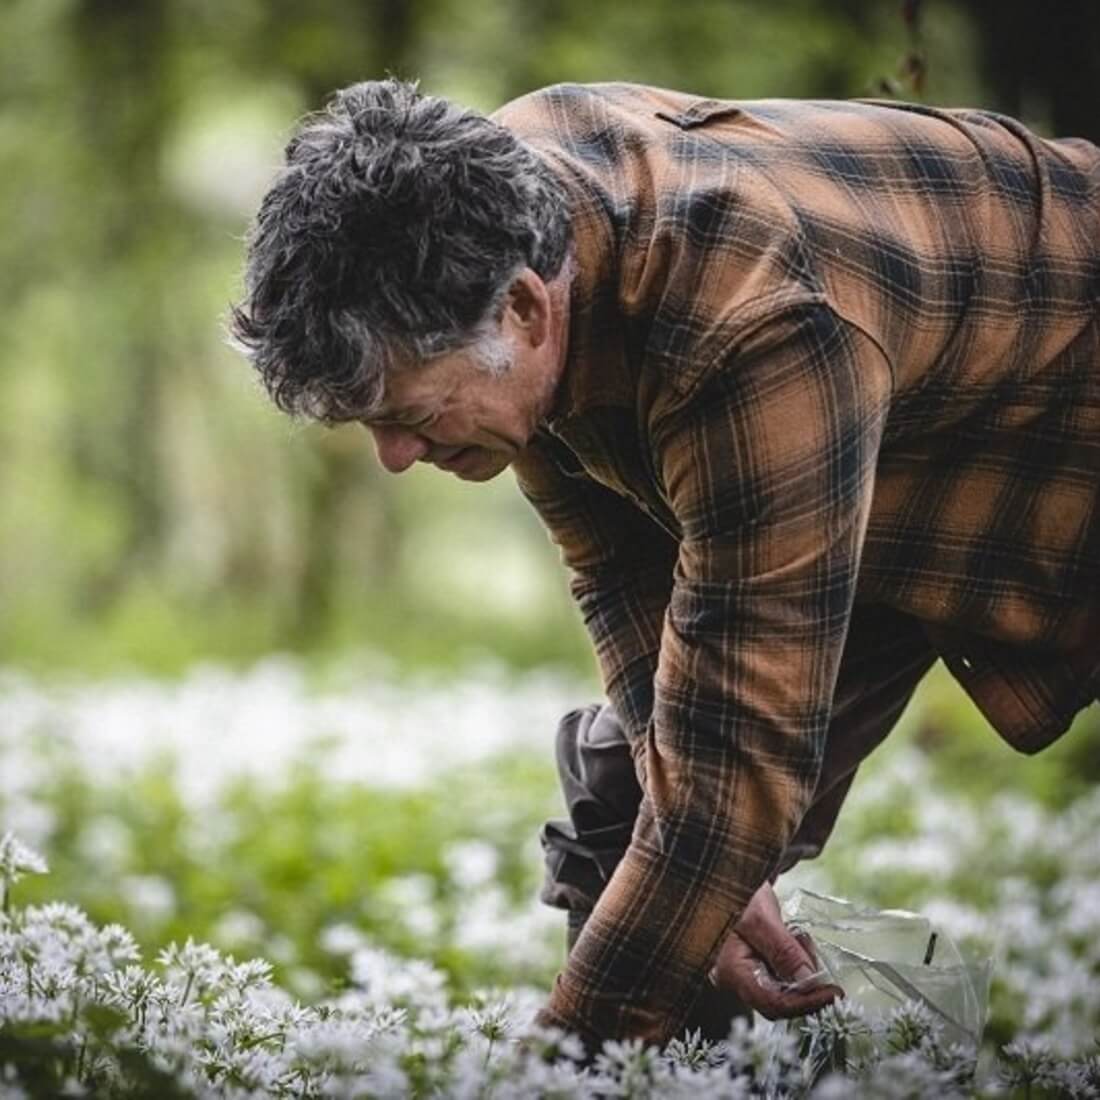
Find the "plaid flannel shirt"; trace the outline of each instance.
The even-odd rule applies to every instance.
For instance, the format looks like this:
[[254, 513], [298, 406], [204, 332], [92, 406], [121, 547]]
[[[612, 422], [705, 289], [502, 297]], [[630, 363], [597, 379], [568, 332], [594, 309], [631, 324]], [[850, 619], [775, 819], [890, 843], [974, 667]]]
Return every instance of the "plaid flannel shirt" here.
[[940, 655], [994, 726], [1021, 751], [1041, 749], [1100, 691], [1100, 151], [1082, 140], [1043, 141], [1012, 120], [988, 113], [875, 102], [716, 101], [630, 85], [556, 86], [512, 102], [493, 116], [533, 148], [558, 175], [571, 203], [576, 254], [567, 369], [550, 419], [515, 465], [519, 483], [560, 546], [606, 685], [631, 741], [644, 794], [630, 844], [558, 980], [541, 1019], [596, 1039], [630, 1035], [661, 1042], [677, 1031], [719, 946], [757, 886], [827, 834], [860, 759], [885, 735], [923, 671]]

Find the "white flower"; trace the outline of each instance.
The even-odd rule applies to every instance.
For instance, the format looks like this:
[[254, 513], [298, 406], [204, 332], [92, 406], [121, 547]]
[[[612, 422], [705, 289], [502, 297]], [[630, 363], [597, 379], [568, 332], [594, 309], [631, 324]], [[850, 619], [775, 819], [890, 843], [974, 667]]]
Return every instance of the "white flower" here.
[[211, 931], [211, 938], [223, 946], [230, 947], [253, 944], [263, 939], [266, 930], [264, 922], [256, 914], [245, 909], [231, 909], [218, 918]]
[[520, 975], [532, 975], [551, 968], [558, 959], [562, 935], [562, 918], [559, 912], [537, 904], [532, 899], [517, 907], [501, 887], [492, 885], [470, 893], [462, 897], [454, 915], [454, 944], [461, 949], [490, 957], [499, 964], [507, 966]]
[[367, 945], [367, 939], [359, 929], [348, 923], [342, 922], [326, 926], [322, 930], [319, 937], [319, 944], [326, 953], [337, 955], [351, 955], [357, 950]]
[[82, 825], [77, 843], [81, 857], [109, 872], [119, 872], [126, 868], [134, 853], [134, 838], [129, 828], [117, 818], [103, 814], [88, 820]]
[[18, 882], [26, 874], [40, 874], [48, 872], [48, 867], [44, 858], [25, 844], [10, 831], [4, 833], [0, 840], [0, 879], [6, 888]]
[[481, 1008], [468, 1008], [463, 1011], [464, 1025], [471, 1033], [479, 1035], [491, 1044], [507, 1037], [514, 1030], [510, 1015], [510, 1006], [505, 1002], [496, 1002]]
[[696, 1030], [669, 1042], [665, 1050], [666, 1057], [675, 1065], [693, 1072], [726, 1062], [728, 1058], [728, 1051], [724, 1042], [714, 1043], [702, 1038], [700, 1031]]
[[801, 1086], [805, 1067], [798, 1053], [799, 1039], [797, 1032], [779, 1024], [768, 1023], [758, 1019], [754, 1025], [748, 1023], [742, 1018], [736, 1018], [726, 1041], [730, 1063], [736, 1070], [746, 1072], [765, 1089], [776, 1091]]
[[115, 970], [104, 977], [101, 987], [104, 1002], [129, 1011], [140, 1011], [156, 1001], [158, 992], [164, 987], [158, 978], [138, 965], [130, 965], [121, 970]]
[[916, 1050], [886, 1057], [874, 1066], [861, 1090], [862, 1094], [884, 1100], [964, 1100], [966, 1093], [959, 1086], [950, 1073], [939, 1070]]
[[210, 945], [197, 943], [189, 937], [182, 948], [173, 943], [158, 955], [158, 962], [166, 969], [166, 978], [170, 986], [178, 992], [177, 1004], [186, 1004], [193, 997], [198, 998], [219, 987], [225, 972], [225, 963], [219, 953]]
[[379, 948], [362, 948], [355, 952], [350, 960], [351, 980], [365, 997], [368, 1004], [379, 1005], [414, 1003], [429, 1006], [443, 1004], [446, 979], [442, 973], [423, 961], [402, 959]]
[[173, 915], [176, 909], [176, 900], [174, 888], [170, 882], [161, 876], [153, 875], [130, 875], [120, 880], [118, 889], [127, 904], [133, 911], [136, 918], [154, 924], [162, 923]]
[[499, 860], [496, 848], [485, 841], [473, 839], [455, 842], [447, 846], [441, 854], [448, 873], [457, 886], [466, 889], [476, 889], [492, 882], [496, 876]]
[[397, 876], [382, 884], [378, 892], [379, 898], [397, 911], [397, 917], [406, 929], [422, 943], [430, 943], [438, 936], [442, 921], [436, 898], [436, 884], [432, 876], [425, 874], [410, 874]]

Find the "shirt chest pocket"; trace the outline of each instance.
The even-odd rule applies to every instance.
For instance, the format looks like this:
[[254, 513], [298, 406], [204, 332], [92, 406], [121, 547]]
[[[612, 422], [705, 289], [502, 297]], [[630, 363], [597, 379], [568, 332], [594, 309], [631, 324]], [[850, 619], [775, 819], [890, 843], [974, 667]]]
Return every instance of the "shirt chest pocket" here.
[[691, 102], [687, 107], [678, 111], [659, 110], [655, 112], [656, 117], [672, 124], [683, 130], [693, 130], [719, 120], [730, 121], [742, 115], [742, 109], [731, 102], [717, 99], [700, 99]]

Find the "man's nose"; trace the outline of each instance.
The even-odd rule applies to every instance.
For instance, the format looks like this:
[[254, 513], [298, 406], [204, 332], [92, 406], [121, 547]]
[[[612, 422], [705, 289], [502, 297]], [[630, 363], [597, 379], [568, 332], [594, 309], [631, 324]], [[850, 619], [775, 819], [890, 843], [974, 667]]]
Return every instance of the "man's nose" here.
[[427, 454], [430, 445], [426, 439], [411, 429], [398, 426], [371, 426], [369, 430], [373, 438], [379, 460], [386, 470], [392, 473], [401, 473]]

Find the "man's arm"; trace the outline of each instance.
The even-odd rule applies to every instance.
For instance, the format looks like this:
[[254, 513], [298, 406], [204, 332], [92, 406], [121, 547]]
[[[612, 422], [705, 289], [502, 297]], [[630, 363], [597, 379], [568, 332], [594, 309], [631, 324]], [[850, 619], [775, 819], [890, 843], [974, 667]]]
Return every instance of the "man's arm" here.
[[654, 677], [661, 640], [662, 621], [669, 601], [678, 546], [671, 536], [630, 502], [586, 475], [561, 440], [540, 435], [514, 465], [520, 488], [548, 528], [570, 572], [570, 587], [594, 646], [606, 692], [632, 745], [639, 748], [652, 712]]
[[882, 605], [861, 605], [854, 609], [844, 649], [842, 665], [835, 693], [823, 765], [813, 802], [788, 845], [778, 869], [783, 874], [800, 861], [818, 856], [825, 846], [861, 762], [886, 738], [901, 716], [921, 680], [937, 659], [920, 622]]
[[798, 310], [758, 331], [705, 384], [654, 445], [655, 465], [683, 531], [660, 647], [653, 708], [641, 761], [644, 793], [631, 845], [579, 939], [541, 1019], [595, 1038], [634, 1036], [661, 1043], [677, 1030], [722, 941], [758, 887], [772, 874], [807, 809], [818, 779], [840, 657], [847, 631], [890, 384], [889, 368], [876, 345], [823, 306]]

